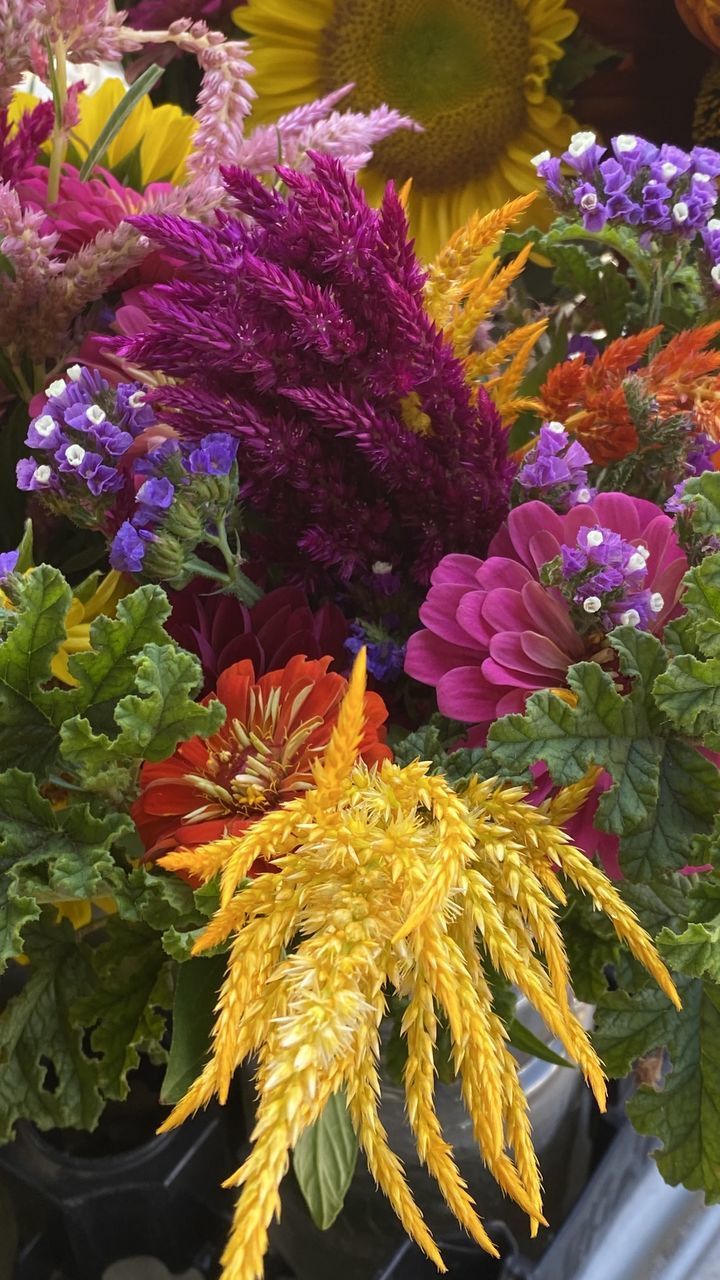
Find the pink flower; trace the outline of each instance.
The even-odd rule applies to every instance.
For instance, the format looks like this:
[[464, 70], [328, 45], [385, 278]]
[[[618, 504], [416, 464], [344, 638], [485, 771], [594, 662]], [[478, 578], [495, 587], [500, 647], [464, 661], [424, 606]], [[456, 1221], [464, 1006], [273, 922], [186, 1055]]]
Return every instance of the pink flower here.
[[[538, 689], [565, 687], [568, 667], [586, 658], [612, 663], [606, 643], [606, 629], [599, 620], [614, 612], [617, 620], [637, 625], [644, 616], [640, 600], [650, 602], [647, 628], [660, 633], [666, 621], [678, 612], [678, 596], [687, 564], [670, 517], [652, 502], [619, 493], [604, 493], [562, 515], [534, 500], [513, 510], [491, 542], [486, 560], [456, 553], [443, 558], [433, 572], [430, 591], [419, 613], [425, 629], [410, 637], [404, 669], [413, 677], [436, 688], [440, 712], [463, 722], [486, 725], [503, 715], [523, 710], [530, 694]], [[623, 569], [599, 553], [622, 539]], [[554, 561], [553, 586], [541, 582], [541, 570]], [[591, 573], [593, 594], [587, 591]]]

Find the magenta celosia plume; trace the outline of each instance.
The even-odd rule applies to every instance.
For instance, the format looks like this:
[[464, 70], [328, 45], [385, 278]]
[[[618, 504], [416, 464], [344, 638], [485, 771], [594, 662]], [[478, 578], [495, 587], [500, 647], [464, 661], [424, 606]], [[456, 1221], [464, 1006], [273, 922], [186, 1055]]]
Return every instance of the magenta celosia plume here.
[[[502, 715], [523, 710], [528, 696], [537, 689], [565, 686], [568, 667], [582, 659], [602, 657], [607, 629], [615, 623], [646, 624], [657, 632], [675, 612], [683, 575], [688, 566], [670, 517], [652, 502], [619, 493], [603, 493], [587, 504], [560, 515], [542, 502], [533, 501], [514, 509], [491, 543], [486, 560], [468, 555], [450, 555], [441, 560], [432, 575], [430, 591], [419, 612], [424, 628], [409, 639], [405, 669], [414, 678], [436, 687], [439, 710], [447, 716], [473, 724], [487, 724]], [[558, 563], [572, 585], [579, 542], [599, 551], [610, 544], [614, 534], [630, 552], [630, 565], [618, 569], [596, 554], [592, 567], [592, 594], [586, 594], [587, 573], [574, 595], [541, 581], [541, 572], [547, 564]], [[622, 612], [603, 625], [619, 597]]]
[[153, 289], [145, 304], [153, 320], [145, 334], [122, 343], [122, 355], [143, 368], [162, 372], [170, 381], [152, 394], [159, 411], [185, 434], [196, 437], [219, 426], [240, 436], [242, 497], [262, 519], [244, 537], [250, 555], [282, 567], [285, 575], [325, 589], [335, 583], [371, 584], [375, 562], [386, 563], [407, 582], [427, 585], [432, 568], [447, 551], [484, 550], [505, 514], [512, 469], [506, 453], [506, 433], [488, 396], [471, 389], [449, 343], [435, 328], [423, 305], [424, 273], [408, 240], [407, 220], [397, 195], [390, 187], [380, 209], [373, 209], [337, 159], [314, 155], [312, 174], [278, 169], [288, 195], [270, 189], [244, 170], [227, 173], [227, 184], [241, 217], [221, 214], [214, 229], [177, 217], [141, 217], [132, 222], [167, 252], [184, 260], [183, 278]]

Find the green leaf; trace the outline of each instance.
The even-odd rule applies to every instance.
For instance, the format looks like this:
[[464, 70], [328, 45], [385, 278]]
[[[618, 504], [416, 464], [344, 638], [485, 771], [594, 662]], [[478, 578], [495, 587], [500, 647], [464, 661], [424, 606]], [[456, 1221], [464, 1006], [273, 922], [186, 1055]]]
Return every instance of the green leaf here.
[[574, 1065], [551, 1049], [521, 1022], [514, 1017], [508, 1027], [509, 1043], [518, 1050], [552, 1064], [567, 1068], [574, 1069]]
[[693, 837], [711, 832], [714, 814], [720, 810], [720, 773], [713, 763], [679, 740], [652, 696], [661, 680], [665, 657], [661, 644], [649, 634], [625, 626], [611, 633], [610, 641], [618, 652], [621, 669], [632, 681], [630, 693], [620, 692], [610, 674], [595, 663], [579, 663], [568, 671], [568, 685], [578, 700], [574, 707], [547, 690], [534, 694], [529, 700], [524, 715], [510, 715], [493, 724], [488, 739], [488, 758], [506, 777], [526, 777], [535, 762], [544, 761], [556, 785], [567, 785], [580, 779], [591, 765], [600, 765], [612, 775], [614, 785], [601, 797], [595, 821], [599, 829], [621, 836], [621, 858], [624, 871], [635, 879], [651, 879], [658, 871], [678, 869], [687, 863], [688, 846]]
[[294, 1172], [315, 1224], [324, 1231], [330, 1227], [342, 1209], [345, 1196], [354, 1172], [357, 1156], [357, 1140], [347, 1112], [344, 1094], [338, 1093], [331, 1097], [317, 1121], [302, 1134], [296, 1145], [293, 1155]]
[[620, 1078], [626, 1075], [635, 1062], [653, 1049], [672, 1043], [676, 1030], [678, 1015], [671, 1003], [655, 985], [649, 984], [635, 994], [624, 990], [608, 992], [599, 1000], [596, 1011], [595, 1044], [610, 1076]]
[[720, 657], [701, 660], [691, 655], [681, 655], [672, 659], [665, 674], [656, 682], [655, 691], [658, 704], [680, 732], [712, 742], [720, 732]]
[[28, 1118], [42, 1130], [60, 1127], [95, 1128], [104, 1104], [99, 1089], [99, 1063], [87, 1054], [82, 1030], [74, 1026], [69, 1011], [77, 993], [91, 981], [91, 950], [80, 943], [67, 921], [56, 927], [42, 921], [29, 927], [26, 944], [31, 961], [28, 980], [23, 990], [8, 1003], [0, 1016], [0, 1141], [10, 1141], [15, 1121]]
[[65, 638], [65, 618], [71, 602], [70, 588], [58, 571], [48, 566], [40, 566], [27, 576], [16, 579], [13, 589], [13, 602], [17, 611], [5, 640], [0, 646], [0, 767], [12, 766], [32, 768], [37, 774], [46, 769], [55, 756], [58, 744], [53, 692], [43, 688], [51, 678], [50, 663]]
[[98, 1056], [98, 1079], [106, 1097], [123, 1100], [128, 1092], [127, 1073], [138, 1066], [141, 1051], [147, 1052], [155, 1062], [165, 1061], [166, 1053], [161, 1043], [166, 1023], [164, 1011], [170, 1008], [172, 1001], [172, 971], [158, 935], [146, 927], [134, 925], [111, 917], [106, 924], [107, 939], [92, 951], [92, 976], [87, 988], [76, 996], [71, 1009], [71, 1016], [76, 1026], [91, 1028], [91, 1047]]
[[681, 925], [679, 921], [668, 922], [657, 937], [657, 943], [667, 961], [675, 970], [692, 977], [706, 976], [716, 982], [720, 981], [720, 875], [705, 873], [690, 880], [691, 887], [687, 896], [685, 918]]
[[52, 904], [72, 899], [85, 901], [96, 895], [111, 893], [117, 880], [114, 846], [133, 826], [126, 815], [109, 813], [100, 818], [92, 815], [85, 803], [74, 803], [57, 810], [40, 794], [32, 775], [11, 768], [0, 775], [0, 967], [4, 967], [5, 961], [22, 950], [22, 930], [25, 923], [38, 917], [42, 903]]
[[570, 965], [573, 990], [577, 998], [593, 1005], [607, 990], [606, 967], [616, 960], [620, 951], [619, 943], [611, 922], [608, 917], [594, 909], [592, 903], [585, 895], [573, 890], [569, 896], [569, 905], [560, 922]]
[[129, 694], [118, 703], [114, 718], [122, 730], [115, 746], [117, 753], [135, 754], [152, 761], [161, 760], [171, 754], [178, 742], [199, 734], [207, 735], [216, 732], [223, 723], [226, 713], [222, 703], [214, 698], [207, 707], [193, 702], [191, 695], [197, 692], [201, 684], [201, 669], [197, 659], [183, 650], [165, 645], [146, 644], [136, 663], [136, 683], [141, 696]]
[[672, 1185], [683, 1184], [688, 1190], [704, 1190], [708, 1204], [720, 1201], [720, 1127], [717, 1122], [720, 1111], [720, 988], [713, 983], [694, 980], [682, 988], [683, 1010], [673, 1015], [672, 1033], [665, 1039], [672, 1065], [660, 1091], [643, 1084], [628, 1106], [628, 1114], [638, 1132], [658, 1137], [664, 1144], [662, 1152], [655, 1156], [664, 1180]]
[[695, 567], [690, 570], [684, 579], [685, 589], [682, 602], [689, 616], [695, 639], [702, 653], [708, 657], [720, 657], [720, 553], [715, 553], [707, 556]]
[[172, 1016], [172, 1037], [166, 1073], [161, 1090], [161, 1102], [174, 1105], [182, 1097], [201, 1071], [208, 1056], [216, 999], [226, 970], [226, 959], [224, 955], [207, 957], [195, 957], [178, 967]]
[[154, 64], [144, 71], [134, 82], [118, 105], [110, 115], [90, 150], [80, 170], [79, 178], [83, 181], [88, 179], [94, 168], [102, 159], [110, 144], [120, 130], [137, 103], [145, 94], [150, 91], [162, 76], [163, 69]]

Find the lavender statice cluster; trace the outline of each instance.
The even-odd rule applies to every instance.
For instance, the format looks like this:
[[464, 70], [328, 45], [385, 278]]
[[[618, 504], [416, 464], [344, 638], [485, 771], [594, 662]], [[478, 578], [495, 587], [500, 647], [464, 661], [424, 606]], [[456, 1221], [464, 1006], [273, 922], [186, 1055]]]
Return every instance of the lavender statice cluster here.
[[154, 289], [151, 326], [121, 344], [123, 357], [166, 374], [167, 382], [152, 393], [155, 405], [171, 415], [183, 435], [199, 439], [219, 421], [243, 443], [243, 495], [258, 518], [246, 538], [249, 558], [280, 565], [286, 574], [324, 592], [350, 582], [362, 589], [376, 586], [373, 566], [381, 561], [405, 583], [424, 584], [443, 553], [465, 549], [484, 550], [506, 513], [513, 468], [507, 456], [506, 432], [487, 394], [470, 388], [449, 342], [436, 329], [424, 307], [424, 272], [413, 251], [401, 202], [390, 187], [380, 208], [375, 210], [335, 158], [314, 155], [310, 174], [279, 167], [284, 190], [271, 189], [244, 170], [226, 171], [226, 185], [238, 211], [209, 228], [181, 218], [144, 216], [133, 220], [141, 231], [184, 263], [182, 277]]
[[538, 498], [563, 514], [575, 506], [590, 502], [596, 495], [597, 490], [589, 484], [587, 470], [592, 460], [586, 449], [577, 440], [572, 440], [560, 422], [550, 421], [542, 426], [535, 443], [525, 456], [516, 478], [523, 502]]
[[713, 217], [718, 197], [717, 179], [720, 175], [720, 154], [708, 147], [696, 146], [690, 152], [669, 144], [656, 145], [632, 134], [621, 134], [611, 139], [610, 153], [598, 143], [594, 133], [584, 130], [573, 135], [567, 151], [559, 158], [546, 151], [533, 158], [538, 176], [544, 180], [549, 194], [560, 210], [568, 215], [579, 216], [588, 231], [599, 232], [609, 223], [621, 223], [637, 229], [639, 234], [676, 236], [689, 240], [700, 235], [712, 262], [711, 274], [715, 286], [720, 288], [720, 220]]
[[372, 677], [383, 683], [397, 680], [403, 672], [406, 645], [397, 643], [389, 636], [379, 636], [376, 628], [364, 625], [360, 622], [354, 622], [349, 629], [349, 634], [344, 643], [344, 647], [354, 658], [363, 646], [366, 650], [367, 671]]
[[561, 547], [559, 556], [540, 571], [543, 582], [559, 589], [571, 605], [575, 621], [580, 631], [609, 631], [620, 624], [648, 630], [662, 611], [665, 603], [661, 593], [652, 591], [647, 587], [649, 550], [644, 544], [635, 545], [613, 530], [599, 526], [581, 526], [574, 545], [565, 544]]
[[155, 415], [140, 383], [125, 383], [113, 388], [98, 372], [75, 364], [68, 369], [65, 376], [52, 382], [47, 389], [42, 410], [31, 421], [24, 443], [35, 452], [35, 457], [22, 457], [17, 464], [17, 484], [20, 489], [40, 493], [50, 509], [67, 516], [80, 526], [108, 531], [121, 494], [128, 484], [128, 473], [122, 461], [139, 435], [155, 423]]
[[198, 569], [192, 559], [198, 545], [217, 537], [237, 499], [237, 470], [235, 463], [238, 441], [225, 433], [210, 433], [197, 447], [171, 438], [133, 462], [134, 510], [118, 529], [110, 546], [110, 564], [115, 569], [182, 587]]

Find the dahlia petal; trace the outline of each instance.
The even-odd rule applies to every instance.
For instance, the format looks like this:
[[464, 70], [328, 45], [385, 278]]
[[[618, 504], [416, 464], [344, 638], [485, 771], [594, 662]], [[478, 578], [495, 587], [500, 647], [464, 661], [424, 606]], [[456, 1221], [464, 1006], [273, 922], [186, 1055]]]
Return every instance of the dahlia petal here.
[[498, 700], [498, 690], [485, 679], [479, 667], [475, 666], [455, 668], [442, 677], [437, 687], [437, 699], [439, 710], [448, 717], [471, 723], [495, 719]]
[[431, 586], [460, 585], [471, 587], [476, 586], [476, 576], [484, 561], [470, 555], [460, 554], [450, 554], [443, 557], [431, 574]]
[[483, 656], [493, 630], [488, 627], [485, 612], [485, 604], [488, 599], [488, 592], [479, 590], [466, 593], [457, 608], [457, 621], [466, 636], [466, 645], [469, 640], [476, 643], [480, 651], [478, 660]]
[[489, 657], [482, 663], [482, 674], [486, 681], [493, 685], [508, 687], [516, 687], [529, 691], [534, 691], [540, 688], [548, 687], [550, 683], [550, 673], [543, 673], [540, 668], [537, 673], [516, 669], [509, 665]]
[[434, 687], [445, 674], [460, 665], [465, 666], [474, 664], [478, 667], [483, 654], [470, 647], [464, 648], [451, 644], [428, 631], [420, 631], [410, 637], [407, 647], [404, 666], [406, 673], [415, 679]]
[[537, 571], [541, 570], [543, 566], [556, 558], [560, 552], [560, 544], [551, 531], [541, 529], [528, 542], [528, 552]]
[[464, 585], [443, 585], [432, 587], [419, 611], [420, 621], [432, 632], [441, 638], [452, 643], [466, 648], [469, 644], [469, 635], [464, 623], [459, 619], [459, 608], [465, 596], [478, 594]]
[[576, 657], [582, 654], [583, 647], [579, 636], [570, 618], [568, 604], [556, 589], [542, 587], [540, 583], [530, 582], [523, 588], [521, 593], [524, 606], [534, 622], [534, 630], [553, 637], [566, 652]]
[[515, 559], [510, 559], [505, 557], [491, 556], [483, 564], [477, 575], [478, 586], [484, 591], [489, 591], [499, 587], [507, 587], [519, 590], [528, 582], [532, 580], [532, 575], [529, 570]]
[[[559, 545], [563, 542], [564, 519], [545, 503], [535, 500], [513, 509], [508, 516], [507, 528], [516, 557], [532, 571], [536, 566], [536, 562], [530, 550], [530, 542], [542, 529], [555, 537]], [[490, 549], [495, 555], [494, 539]]]
[[533, 626], [533, 619], [526, 609], [520, 592], [507, 588], [498, 588], [486, 596], [484, 607], [484, 617], [486, 622], [494, 631], [505, 632], [517, 632]]

